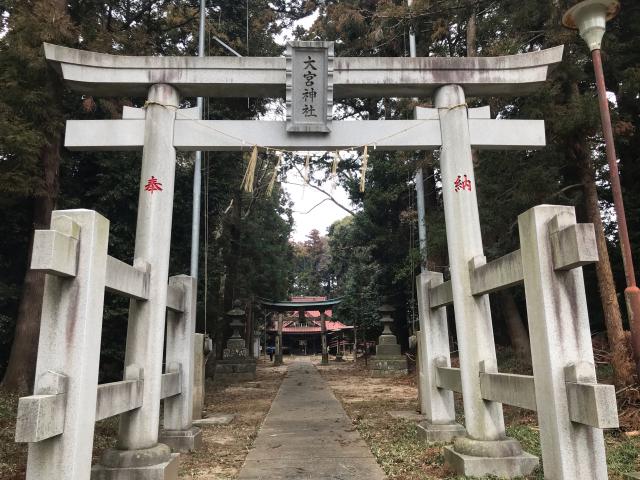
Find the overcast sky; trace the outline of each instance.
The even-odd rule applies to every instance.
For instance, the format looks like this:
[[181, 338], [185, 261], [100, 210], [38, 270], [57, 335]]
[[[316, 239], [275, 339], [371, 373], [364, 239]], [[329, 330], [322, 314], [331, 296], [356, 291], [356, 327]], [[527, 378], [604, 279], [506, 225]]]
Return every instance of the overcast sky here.
[[[294, 203], [294, 229], [292, 233], [292, 239], [296, 241], [304, 241], [308, 233], [315, 228], [324, 236], [327, 232], [328, 227], [335, 221], [350, 215], [330, 200], [320, 203], [328, 197], [310, 186], [302, 187], [303, 181], [297, 170], [290, 170], [283, 187]], [[346, 191], [338, 185], [332, 193], [331, 188], [331, 183], [327, 182], [322, 188], [329, 192], [340, 203], [351, 209], [351, 205]]]

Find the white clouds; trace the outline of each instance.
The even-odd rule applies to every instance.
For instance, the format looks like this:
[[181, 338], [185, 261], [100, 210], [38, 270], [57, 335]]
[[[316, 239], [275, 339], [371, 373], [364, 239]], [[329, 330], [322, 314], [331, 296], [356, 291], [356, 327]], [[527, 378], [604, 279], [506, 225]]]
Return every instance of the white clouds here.
[[286, 41], [292, 40], [292, 34], [293, 30], [299, 26], [303, 27], [306, 30], [310, 30], [309, 29], [318, 17], [320, 11], [315, 10], [312, 14], [299, 20], [295, 22], [292, 29], [286, 29], [276, 36], [275, 39], [276, 43], [284, 45], [288, 42]]

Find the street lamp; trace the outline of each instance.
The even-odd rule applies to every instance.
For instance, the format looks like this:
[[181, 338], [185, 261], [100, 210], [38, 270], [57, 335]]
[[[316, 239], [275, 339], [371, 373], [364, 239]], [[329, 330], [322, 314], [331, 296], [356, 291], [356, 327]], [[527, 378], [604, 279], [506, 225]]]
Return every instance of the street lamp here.
[[610, 179], [613, 196], [627, 287], [624, 291], [631, 332], [632, 347], [638, 375], [640, 379], [640, 333], [635, 322], [640, 322], [640, 290], [636, 284], [634, 268], [621, 189], [612, 129], [601, 58], [601, 42], [605, 31], [606, 23], [617, 15], [620, 9], [619, 0], [584, 0], [567, 11], [563, 17], [562, 22], [565, 27], [579, 30], [580, 35], [588, 45], [591, 51], [595, 74], [598, 94], [601, 120], [610, 174]]

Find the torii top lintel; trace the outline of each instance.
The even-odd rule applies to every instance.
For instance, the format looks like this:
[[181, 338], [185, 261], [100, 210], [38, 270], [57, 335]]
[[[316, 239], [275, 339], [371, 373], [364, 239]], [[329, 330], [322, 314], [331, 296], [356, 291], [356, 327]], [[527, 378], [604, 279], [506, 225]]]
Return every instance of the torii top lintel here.
[[330, 299], [313, 301], [275, 301], [263, 299], [259, 300], [260, 304], [268, 310], [280, 312], [297, 311], [317, 311], [322, 312], [330, 309], [341, 303], [344, 299], [344, 297]]
[[[58, 70], [69, 87], [81, 93], [99, 96], [146, 96], [150, 86], [159, 83], [172, 84], [184, 96], [227, 97], [284, 97], [286, 81], [286, 59], [282, 57], [166, 57], [154, 56], [121, 56], [80, 50], [44, 43], [46, 59]], [[545, 82], [550, 68], [562, 60], [563, 46], [522, 54], [497, 57], [335, 57], [333, 65], [334, 98], [363, 97], [415, 97], [431, 95], [438, 87], [449, 84], [461, 85], [468, 96], [519, 95], [533, 91]]]

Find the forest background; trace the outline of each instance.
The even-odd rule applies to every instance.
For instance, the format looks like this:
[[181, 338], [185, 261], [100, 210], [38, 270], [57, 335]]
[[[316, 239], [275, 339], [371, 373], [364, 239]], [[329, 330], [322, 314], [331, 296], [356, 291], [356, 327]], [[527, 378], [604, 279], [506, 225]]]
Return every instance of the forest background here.
[[[559, 0], [416, 0], [410, 8], [402, 1], [256, 0], [240, 2], [210, 0], [207, 8], [206, 55], [228, 55], [216, 36], [244, 56], [278, 56], [284, 52], [275, 37], [292, 28], [295, 39], [335, 41], [337, 56], [408, 56], [410, 29], [416, 33], [418, 56], [489, 56], [517, 54], [565, 43], [565, 59], [538, 93], [529, 97], [469, 99], [470, 106], [490, 105], [493, 117], [546, 120], [548, 146], [540, 151], [482, 152], [474, 156], [484, 247], [489, 260], [518, 248], [517, 215], [540, 203], [575, 205], [579, 220], [595, 224], [601, 261], [584, 269], [592, 332], [616, 347], [610, 356], [615, 384], [623, 386], [634, 383], [623, 297], [623, 274], [599, 120], [594, 77], [587, 47], [577, 34], [561, 27], [561, 14], [574, 2]], [[63, 148], [65, 119], [120, 118], [123, 105], [143, 107], [145, 98], [88, 98], [67, 90], [44, 60], [42, 42], [119, 55], [196, 55], [199, 0], [0, 0], [0, 373], [5, 390], [28, 391], [33, 380], [44, 275], [28, 270], [33, 228], [48, 228], [52, 209], [92, 208], [111, 220], [110, 255], [132, 262], [141, 161], [137, 153], [72, 153]], [[253, 194], [240, 190], [247, 160], [235, 152], [203, 155], [203, 207], [198, 305], [198, 331], [208, 331], [221, 346], [226, 334], [224, 315], [236, 297], [243, 300], [251, 316], [261, 317], [255, 298], [284, 299], [293, 294], [345, 296], [335, 316], [371, 339], [379, 333], [376, 310], [383, 295], [396, 307], [396, 332], [405, 347], [418, 319], [413, 280], [420, 269], [414, 177], [417, 167], [423, 167], [428, 230], [428, 268], [449, 275], [437, 153], [370, 152], [364, 193], [359, 191], [361, 160], [357, 155], [345, 155], [339, 165], [337, 181], [348, 191], [352, 205], [344, 206], [347, 217], [331, 226], [326, 236], [312, 230], [305, 242], [290, 242], [293, 206], [280, 184], [290, 169], [303, 169], [304, 157], [287, 155], [272, 194], [267, 190], [277, 159], [272, 155], [260, 155]], [[635, 260], [640, 259], [640, 54], [634, 44], [640, 33], [640, 4], [623, 1], [622, 13], [608, 25], [603, 52], [625, 203]], [[170, 275], [189, 271], [193, 165], [192, 155], [178, 155]], [[517, 288], [491, 297], [496, 342], [511, 346], [525, 365], [529, 358], [523, 291]], [[100, 370], [104, 381], [121, 377], [128, 302], [106, 294]], [[336, 110], [336, 117], [374, 120], [411, 118], [414, 105], [431, 106], [431, 99], [374, 98], [344, 100]], [[206, 119], [249, 119], [265, 113], [275, 105], [271, 99], [210, 99], [205, 102]], [[329, 180], [332, 158], [327, 155], [311, 158], [312, 186], [330, 192]], [[315, 13], [318, 17], [308, 30], [295, 26], [296, 21]], [[184, 106], [195, 106], [194, 98], [185, 98]]]

